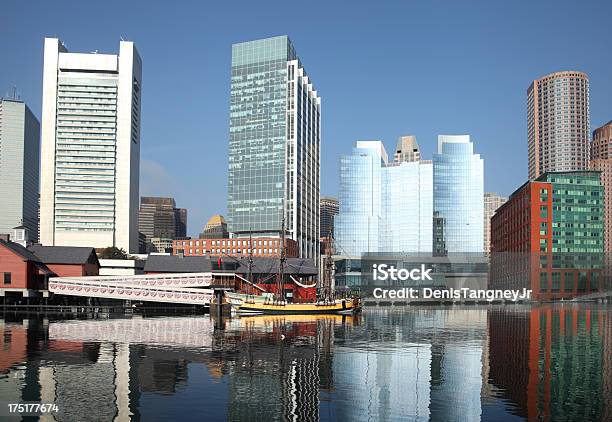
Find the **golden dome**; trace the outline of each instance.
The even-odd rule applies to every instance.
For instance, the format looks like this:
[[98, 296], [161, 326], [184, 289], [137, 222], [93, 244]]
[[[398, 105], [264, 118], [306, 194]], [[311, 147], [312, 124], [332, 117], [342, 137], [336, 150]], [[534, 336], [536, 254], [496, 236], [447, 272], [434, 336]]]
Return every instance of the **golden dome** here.
[[223, 225], [227, 224], [223, 216], [218, 214], [219, 215], [213, 215], [208, 221], [205, 227], [211, 227], [216, 226]]

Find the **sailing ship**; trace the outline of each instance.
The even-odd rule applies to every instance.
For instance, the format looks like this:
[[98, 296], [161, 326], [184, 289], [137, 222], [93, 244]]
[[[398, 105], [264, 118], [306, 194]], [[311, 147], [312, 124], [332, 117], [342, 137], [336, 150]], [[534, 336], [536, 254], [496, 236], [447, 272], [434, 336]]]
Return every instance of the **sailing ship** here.
[[[287, 262], [285, 243], [285, 222], [283, 217], [280, 235], [280, 251], [279, 264], [274, 292], [257, 292], [256, 285], [251, 279], [253, 261], [252, 257], [251, 238], [249, 238], [249, 249], [247, 287], [250, 291], [246, 293], [225, 292], [225, 301], [232, 306], [232, 311], [242, 315], [275, 314], [297, 314], [301, 315], [318, 314], [353, 314], [361, 311], [362, 305], [361, 298], [357, 295], [337, 295], [332, 288], [332, 280], [333, 262], [331, 254], [331, 245], [327, 246], [323, 276], [322, 291], [312, 301], [299, 303], [289, 302], [285, 291], [285, 270]], [[291, 281], [302, 288], [316, 288], [316, 283], [309, 286], [303, 285], [293, 277], [289, 277]]]

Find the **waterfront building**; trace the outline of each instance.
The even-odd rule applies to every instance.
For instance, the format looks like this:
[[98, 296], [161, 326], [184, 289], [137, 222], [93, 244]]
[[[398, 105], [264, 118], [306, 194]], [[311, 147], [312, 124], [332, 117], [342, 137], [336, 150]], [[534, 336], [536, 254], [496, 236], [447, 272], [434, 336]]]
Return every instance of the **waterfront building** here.
[[485, 192], [484, 197], [484, 242], [483, 247], [486, 254], [490, 254], [490, 221], [492, 217], [496, 211], [502, 204], [506, 202], [507, 198], [499, 195], [496, 193]]
[[232, 50], [228, 190], [228, 230], [237, 237], [260, 236], [278, 236], [284, 219], [286, 235], [297, 242], [300, 257], [318, 260], [319, 256], [320, 128], [320, 115], [321, 100], [287, 36], [281, 36], [234, 44]]
[[585, 73], [574, 71], [563, 71], [549, 74], [539, 79], [533, 81], [527, 91], [528, 162], [529, 180], [535, 179], [546, 172], [583, 170], [587, 168], [590, 130], [589, 109], [589, 79]]
[[406, 252], [431, 253], [433, 246], [432, 238], [433, 228], [433, 166], [431, 161], [397, 161], [384, 167], [382, 174], [383, 227], [382, 236], [382, 248], [379, 252]]
[[23, 101], [13, 98], [0, 98], [0, 234], [12, 234], [14, 229], [20, 226], [24, 227], [29, 235], [29, 240], [38, 242], [39, 182], [40, 136], [40, 124], [29, 108]]
[[398, 163], [403, 162], [411, 162], [420, 160], [420, 150], [415, 136], [407, 135], [399, 138], [397, 144], [396, 149], [394, 155], [394, 162]]
[[49, 277], [73, 277], [98, 275], [100, 265], [93, 248], [81, 247], [49, 247], [38, 245], [33, 245], [25, 247], [18, 243], [0, 239], [0, 296], [4, 298], [4, 303], [8, 303], [23, 299], [41, 299], [47, 289], [47, 285]]
[[340, 212], [336, 218], [335, 233], [336, 253], [353, 258], [365, 253], [378, 252], [432, 252], [432, 221], [433, 209], [432, 186], [432, 163], [424, 161], [400, 162], [389, 163], [387, 153], [381, 141], [358, 141], [351, 155], [341, 157], [340, 170], [340, 193], [339, 198]]
[[229, 233], [227, 228], [227, 224], [224, 217], [221, 215], [214, 215], [209, 219], [204, 228], [202, 233], [199, 236], [200, 239], [210, 239], [229, 238]]
[[146, 261], [146, 257], [145, 259], [99, 259], [100, 266], [99, 271], [99, 276], [125, 276], [140, 275], [144, 274], [144, 265]]
[[[187, 210], [182, 208], [177, 208], [174, 198], [164, 197], [142, 197], [140, 202], [139, 219], [139, 232], [145, 236], [147, 245], [148, 252], [162, 252], [168, 248], [172, 249], [172, 240], [186, 237]], [[156, 239], [155, 243], [152, 239]]]
[[475, 154], [472, 142], [469, 135], [439, 135], [438, 139], [437, 152], [433, 154], [433, 207], [434, 215], [438, 219], [437, 224], [442, 226], [444, 249], [447, 253], [483, 253], [484, 223], [484, 206], [483, 202], [484, 192], [484, 163], [479, 154]]
[[[171, 248], [173, 255], [191, 256], [202, 256], [206, 255], [215, 256], [247, 257], [251, 252], [253, 256], [264, 257], [279, 257], [282, 250], [280, 237], [254, 237], [252, 238], [226, 238], [182, 239], [174, 240], [171, 244]], [[285, 238], [285, 253], [287, 257], [299, 257], [299, 251], [297, 242], [289, 238]]]
[[604, 188], [604, 249], [607, 254], [612, 253], [612, 146], [612, 121], [611, 121], [593, 131], [593, 140], [590, 147], [591, 152], [589, 164], [589, 169], [599, 171], [602, 184]]
[[545, 173], [533, 181], [528, 181], [511, 195], [507, 202], [501, 206], [491, 220], [491, 268], [489, 286], [494, 289], [532, 289], [532, 298], [539, 300], [567, 299], [602, 289], [603, 283], [602, 271], [604, 246], [604, 191], [597, 171], [585, 171]]
[[388, 162], [388, 155], [381, 141], [357, 141], [352, 153], [341, 157], [340, 164], [339, 213], [335, 220], [335, 239], [336, 253], [347, 256], [358, 257], [363, 253], [379, 251], [382, 247], [382, 226], [383, 222], [382, 199], [382, 169]]
[[138, 253], [138, 224], [141, 90], [141, 59], [133, 43], [128, 41], [120, 41], [119, 54], [83, 53], [70, 53], [58, 38], [46, 38], [44, 52], [41, 155], [40, 242], [50, 246], [85, 246], [99, 248], [114, 246], [131, 253]]

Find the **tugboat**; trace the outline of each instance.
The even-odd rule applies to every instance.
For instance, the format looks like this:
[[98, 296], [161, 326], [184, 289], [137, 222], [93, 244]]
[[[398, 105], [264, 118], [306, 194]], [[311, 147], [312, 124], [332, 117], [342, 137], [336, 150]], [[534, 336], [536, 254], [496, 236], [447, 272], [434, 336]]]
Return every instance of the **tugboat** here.
[[[312, 302], [300, 303], [291, 303], [286, 300], [285, 289], [285, 268], [286, 264], [285, 237], [285, 222], [283, 217], [280, 236], [281, 251], [278, 272], [276, 278], [276, 288], [274, 293], [264, 293], [260, 295], [247, 295], [229, 292], [225, 292], [225, 300], [232, 305], [232, 309], [239, 314], [246, 315], [271, 314], [297, 314], [301, 315], [332, 314], [353, 314], [361, 311], [362, 305], [360, 297], [356, 295], [341, 297], [337, 298], [331, 287], [333, 263], [331, 255], [331, 245], [327, 246], [322, 294]], [[249, 268], [248, 283], [253, 286], [251, 279], [252, 249], [249, 251]]]

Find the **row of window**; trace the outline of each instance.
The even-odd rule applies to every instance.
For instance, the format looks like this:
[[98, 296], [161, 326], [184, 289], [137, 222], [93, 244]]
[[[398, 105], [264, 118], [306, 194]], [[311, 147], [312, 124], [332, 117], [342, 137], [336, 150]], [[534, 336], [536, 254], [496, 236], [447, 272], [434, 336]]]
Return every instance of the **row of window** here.
[[[210, 241], [211, 245], [222, 246], [249, 246], [249, 240], [244, 240], [228, 239], [226, 240], [214, 240]], [[280, 240], [268, 240], [254, 239], [251, 241], [252, 245], [267, 246], [280, 246]], [[188, 240], [183, 241], [177, 241], [177, 246], [205, 246], [208, 241], [206, 240]]]

